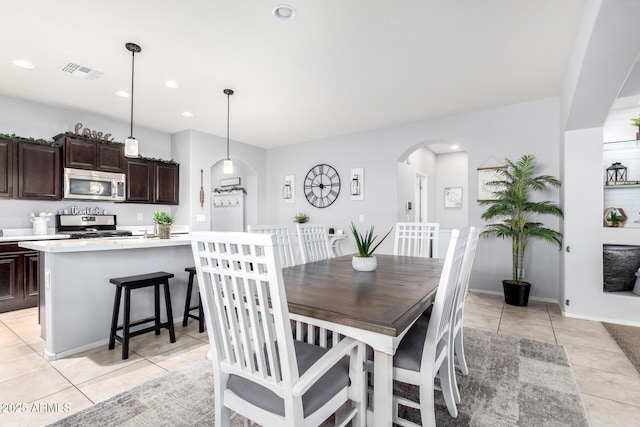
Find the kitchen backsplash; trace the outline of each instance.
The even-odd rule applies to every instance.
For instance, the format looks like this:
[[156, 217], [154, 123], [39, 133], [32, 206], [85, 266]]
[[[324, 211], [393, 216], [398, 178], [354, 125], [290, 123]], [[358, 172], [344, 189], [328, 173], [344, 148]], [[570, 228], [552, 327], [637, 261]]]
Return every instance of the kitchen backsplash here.
[[[68, 200], [56, 201], [40, 201], [12, 200], [0, 200], [0, 229], [25, 228], [31, 228], [31, 213], [37, 214], [43, 212], [56, 214], [73, 206], [77, 206], [79, 211], [92, 210], [99, 210], [103, 213], [116, 214], [118, 226], [151, 226], [153, 214], [156, 210], [165, 211], [174, 216], [177, 206], [138, 204], [130, 204], [107, 202], [95, 202]], [[189, 224], [188, 218], [182, 219], [178, 217], [175, 224]], [[143, 219], [138, 220], [139, 213]]]

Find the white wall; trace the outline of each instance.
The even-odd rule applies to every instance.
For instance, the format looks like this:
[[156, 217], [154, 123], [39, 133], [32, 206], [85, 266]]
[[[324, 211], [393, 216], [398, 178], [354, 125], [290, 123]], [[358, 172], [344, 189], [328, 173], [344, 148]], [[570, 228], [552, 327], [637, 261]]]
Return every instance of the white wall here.
[[[234, 164], [234, 174], [228, 175], [222, 174], [222, 161], [226, 156], [226, 139], [191, 129], [186, 136], [178, 138], [174, 141], [174, 149], [179, 151], [189, 151], [185, 155], [189, 159], [183, 163], [189, 165], [181, 174], [181, 178], [190, 183], [189, 187], [181, 191], [180, 209], [188, 213], [191, 229], [195, 231], [211, 230], [211, 195], [214, 188], [220, 187], [220, 179], [231, 177], [241, 177], [241, 187], [246, 189], [247, 193], [245, 200], [246, 223], [256, 223], [264, 221], [264, 206], [268, 203], [265, 195], [266, 181], [261, 178], [266, 176], [266, 151], [261, 148], [235, 141], [230, 141], [230, 157]], [[200, 205], [199, 193], [201, 180], [200, 169], [203, 171], [204, 205]], [[201, 223], [197, 221], [199, 215], [204, 219]], [[189, 146], [187, 150], [182, 146]]]
[[[374, 225], [380, 233], [385, 232], [396, 223], [398, 212], [398, 162], [426, 141], [433, 140], [455, 141], [466, 151], [468, 158], [468, 225], [483, 225], [480, 216], [484, 208], [477, 206], [477, 177], [475, 170], [492, 158], [502, 159], [506, 157], [514, 160], [530, 152], [538, 157], [541, 173], [559, 176], [559, 98], [550, 98], [537, 101], [478, 111], [404, 125], [272, 149], [267, 152], [267, 199], [276, 202], [267, 204], [266, 222], [292, 224], [293, 215], [301, 211], [309, 214], [311, 221], [347, 230], [352, 220], [360, 227]], [[474, 288], [502, 292], [501, 279], [511, 278], [511, 255], [509, 242], [483, 239], [479, 244], [470, 286]], [[528, 270], [527, 279], [533, 283], [532, 296], [556, 300], [559, 295], [559, 254], [554, 246], [533, 243], [529, 254], [533, 262]], [[330, 207], [322, 209], [313, 208], [305, 199], [300, 184], [309, 169], [319, 163], [328, 163], [336, 168], [343, 182], [343, 188], [339, 197]], [[365, 171], [366, 188], [364, 201], [351, 201], [346, 190], [350, 168], [363, 167]], [[296, 175], [296, 203], [286, 203], [280, 198], [284, 175]], [[353, 252], [356, 248], [350, 235], [342, 245], [343, 253]], [[382, 253], [393, 253], [393, 239], [388, 239], [378, 250]], [[542, 197], [558, 202], [560, 193], [551, 191]], [[547, 226], [558, 229], [560, 222], [556, 218], [546, 221]], [[364, 223], [358, 223], [359, 214], [364, 214]]]
[[[441, 229], [450, 229], [463, 227], [467, 225], [469, 219], [468, 215], [470, 202], [475, 204], [475, 199], [469, 199], [468, 172], [469, 170], [467, 153], [462, 152], [446, 154], [438, 154], [436, 162], [436, 178], [437, 176], [435, 195], [436, 222], [439, 222]], [[444, 192], [446, 187], [458, 187], [462, 188], [463, 202], [461, 207], [453, 208], [446, 208], [444, 205]]]
[[561, 294], [561, 307], [565, 314], [576, 317], [640, 325], [640, 298], [621, 294], [603, 292], [602, 244], [637, 244], [640, 239], [640, 228], [605, 228], [602, 223], [603, 205], [603, 141], [621, 138], [634, 138], [633, 127], [619, 117], [621, 113], [611, 114], [611, 124], [620, 124], [603, 130], [607, 116], [627, 77], [640, 54], [640, 28], [635, 22], [640, 14], [640, 1], [593, 0], [588, 2], [565, 79], [562, 92], [563, 180], [565, 184], [563, 191], [565, 247], [562, 258], [563, 288]]
[[[30, 212], [56, 212], [70, 205], [77, 205], [81, 208], [95, 206], [117, 215], [118, 225], [147, 227], [153, 224], [151, 218], [155, 210], [164, 210], [176, 216], [176, 224], [196, 230], [209, 230], [211, 218], [211, 190], [218, 186], [223, 173], [216, 174], [216, 168], [221, 169], [220, 160], [226, 157], [226, 139], [201, 132], [188, 130], [173, 135], [134, 126], [134, 134], [139, 141], [140, 154], [146, 157], [176, 160], [180, 165], [180, 206], [61, 200], [63, 201], [41, 201], [7, 200], [0, 201], [0, 228], [31, 228]], [[72, 131], [77, 122], [83, 123], [84, 127], [113, 134], [116, 141], [123, 141], [129, 134], [129, 124], [115, 121], [88, 113], [60, 109], [13, 98], [0, 96], [0, 133], [13, 134], [26, 137], [50, 139], [57, 134]], [[247, 220], [255, 222], [261, 221], [266, 201], [264, 194], [265, 182], [257, 177], [266, 175], [265, 150], [243, 143], [231, 141], [231, 157], [243, 178], [242, 186], [247, 189]], [[199, 206], [200, 168], [204, 169], [205, 207]], [[142, 214], [142, 220], [138, 220], [138, 214]], [[199, 216], [205, 220], [198, 223]]]
[[[69, 131], [73, 131], [76, 123], [81, 122], [85, 127], [106, 133], [111, 133], [116, 141], [123, 141], [129, 134], [129, 124], [115, 121], [99, 116], [83, 112], [60, 109], [13, 98], [0, 96], [0, 133], [11, 134], [26, 137], [52, 139], [55, 135]], [[30, 212], [55, 212], [71, 205], [77, 205], [81, 208], [97, 206], [117, 215], [118, 225], [147, 227], [153, 224], [151, 219], [154, 211], [159, 209], [171, 212], [172, 208], [168, 206], [82, 201], [43, 201], [1, 200], [0, 205], [0, 228], [31, 228]], [[139, 141], [140, 152], [143, 156], [168, 159], [172, 158], [169, 134], [134, 126], [134, 134]], [[138, 220], [138, 214], [142, 214], [142, 220]], [[180, 225], [185, 223], [178, 221]]]

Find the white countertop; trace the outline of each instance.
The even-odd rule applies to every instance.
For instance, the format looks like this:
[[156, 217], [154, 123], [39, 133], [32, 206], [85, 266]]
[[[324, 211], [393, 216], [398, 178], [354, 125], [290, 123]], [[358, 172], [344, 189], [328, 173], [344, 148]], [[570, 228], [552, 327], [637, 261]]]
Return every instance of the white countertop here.
[[68, 235], [60, 234], [56, 234], [54, 228], [49, 228], [46, 235], [34, 235], [31, 228], [20, 228], [18, 229], [3, 229], [3, 236], [0, 236], [0, 242], [21, 241], [45, 240], [58, 239], [67, 239], [70, 237]]
[[170, 239], [149, 238], [145, 238], [141, 236], [132, 236], [109, 238], [77, 239], [59, 240], [31, 241], [21, 241], [18, 246], [43, 252], [54, 253], [84, 252], [91, 251], [119, 250], [178, 246], [190, 245], [190, 238], [188, 234], [179, 234], [177, 235], [172, 235]]

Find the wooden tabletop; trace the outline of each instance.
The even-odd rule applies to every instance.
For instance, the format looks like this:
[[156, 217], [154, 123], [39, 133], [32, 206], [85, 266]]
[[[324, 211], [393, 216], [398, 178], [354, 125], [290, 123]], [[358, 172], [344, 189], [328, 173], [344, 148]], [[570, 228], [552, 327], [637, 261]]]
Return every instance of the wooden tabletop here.
[[283, 269], [283, 274], [289, 309], [292, 313], [354, 327], [396, 337], [409, 326], [416, 317], [428, 307], [436, 292], [444, 260], [425, 258], [386, 255], [376, 255], [378, 266], [375, 272], [359, 272], [354, 270], [351, 264], [352, 254], [339, 257], [295, 266]]

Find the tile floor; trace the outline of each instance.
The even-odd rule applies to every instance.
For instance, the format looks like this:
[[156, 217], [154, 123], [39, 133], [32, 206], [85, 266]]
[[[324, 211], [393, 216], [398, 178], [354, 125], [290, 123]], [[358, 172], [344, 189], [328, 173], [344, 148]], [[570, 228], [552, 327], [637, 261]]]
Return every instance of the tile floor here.
[[[109, 352], [105, 346], [49, 363], [41, 357], [44, 345], [36, 318], [36, 308], [0, 314], [0, 426], [42, 426], [76, 412], [197, 359], [205, 357], [208, 347], [207, 335], [198, 333], [197, 322], [191, 320], [187, 328], [176, 325], [176, 343], [170, 345], [166, 329], [159, 337], [148, 334], [133, 338], [130, 344], [130, 358], [123, 362], [119, 348]], [[516, 307], [505, 305], [502, 297], [472, 293], [466, 299], [465, 326], [500, 333], [561, 344], [566, 347], [592, 426], [637, 426], [640, 422], [640, 375], [600, 323], [562, 317], [557, 305], [531, 301], [528, 307]]]

